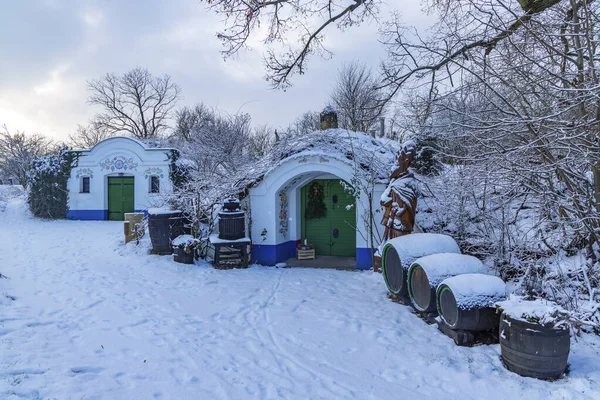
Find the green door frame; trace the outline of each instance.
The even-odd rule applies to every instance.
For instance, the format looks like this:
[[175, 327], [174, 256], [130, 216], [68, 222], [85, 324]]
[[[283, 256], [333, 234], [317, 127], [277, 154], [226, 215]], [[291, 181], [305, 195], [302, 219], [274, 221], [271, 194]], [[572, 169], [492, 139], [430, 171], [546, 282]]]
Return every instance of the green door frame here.
[[107, 220], [124, 221], [124, 213], [134, 212], [135, 202], [135, 178], [132, 176], [109, 176], [107, 179]]
[[[351, 195], [344, 191], [339, 179], [317, 179], [308, 183], [301, 188], [301, 199], [300, 203], [301, 211], [301, 238], [302, 242], [309, 235], [308, 240], [315, 248], [316, 255], [329, 255], [351, 257], [356, 257], [356, 201]], [[308, 196], [308, 189], [315, 181], [321, 184], [324, 190], [324, 200], [328, 210], [326, 218], [308, 221], [305, 217], [305, 212]], [[335, 204], [333, 198], [336, 195]]]

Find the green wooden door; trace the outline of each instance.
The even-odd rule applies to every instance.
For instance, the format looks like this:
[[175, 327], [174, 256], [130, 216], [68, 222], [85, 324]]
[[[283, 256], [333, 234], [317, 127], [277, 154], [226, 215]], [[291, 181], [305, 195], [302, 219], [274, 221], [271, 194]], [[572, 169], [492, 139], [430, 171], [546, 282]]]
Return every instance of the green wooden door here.
[[[301, 192], [302, 222], [302, 240], [306, 239], [315, 247], [316, 255], [325, 255], [354, 257], [356, 253], [356, 216], [355, 199], [345, 192], [339, 180], [317, 180], [311, 182], [302, 188]], [[305, 215], [306, 206], [308, 201], [308, 190], [315, 181], [323, 187], [324, 193], [324, 201], [327, 208], [327, 216], [323, 218], [306, 220]]]
[[108, 177], [108, 219], [120, 221], [124, 220], [124, 213], [134, 212], [134, 177]]

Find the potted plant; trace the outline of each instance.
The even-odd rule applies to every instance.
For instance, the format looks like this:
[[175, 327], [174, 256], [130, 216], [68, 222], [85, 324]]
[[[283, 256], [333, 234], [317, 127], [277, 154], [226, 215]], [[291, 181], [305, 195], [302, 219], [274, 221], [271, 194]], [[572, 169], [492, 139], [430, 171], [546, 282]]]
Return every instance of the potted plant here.
[[174, 250], [174, 261], [181, 263], [188, 264], [193, 264], [196, 251], [200, 243], [199, 239], [195, 238], [191, 235], [180, 235], [173, 240], [172, 243]]
[[513, 295], [507, 300], [496, 303], [499, 312], [502, 312], [499, 329], [502, 360], [507, 369], [520, 375], [545, 380], [553, 380], [558, 379], [565, 373], [570, 347], [570, 332], [566, 311], [554, 303], [541, 299], [528, 299]]

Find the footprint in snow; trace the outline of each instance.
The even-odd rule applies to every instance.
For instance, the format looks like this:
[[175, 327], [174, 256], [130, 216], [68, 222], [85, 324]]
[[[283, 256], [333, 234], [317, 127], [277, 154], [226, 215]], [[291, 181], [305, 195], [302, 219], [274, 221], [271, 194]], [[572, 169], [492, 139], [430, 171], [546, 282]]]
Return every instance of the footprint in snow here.
[[81, 374], [89, 374], [87, 373], [95, 374], [100, 373], [104, 369], [99, 367], [85, 366], [77, 366], [79, 367], [74, 367], [70, 368], [71, 376], [75, 376]]

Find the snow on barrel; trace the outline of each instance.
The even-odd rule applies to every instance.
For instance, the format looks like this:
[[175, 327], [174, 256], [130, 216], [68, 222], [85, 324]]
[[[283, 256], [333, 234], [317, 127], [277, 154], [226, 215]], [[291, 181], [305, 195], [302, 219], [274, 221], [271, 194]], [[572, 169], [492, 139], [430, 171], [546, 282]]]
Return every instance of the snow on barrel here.
[[499, 315], [496, 310], [495, 302], [506, 299], [506, 285], [503, 280], [498, 277], [484, 274], [469, 273], [448, 278], [442, 281], [437, 288], [437, 309], [442, 321], [452, 329], [458, 330], [481, 331], [497, 329], [499, 322]]
[[407, 278], [407, 286], [410, 300], [416, 310], [426, 313], [437, 313], [436, 296], [436, 289], [439, 283], [448, 278], [457, 275], [468, 273], [485, 273], [485, 269], [481, 261], [472, 256], [452, 253], [440, 253], [426, 256], [418, 259], [413, 262], [408, 271]]
[[455, 253], [460, 254], [460, 250], [455, 240], [451, 237], [446, 235], [429, 233], [415, 233], [403, 236], [392, 239], [385, 243], [382, 250], [382, 263], [384, 280], [390, 292], [408, 301], [407, 276], [408, 269], [415, 260], [421, 257], [437, 253]]

